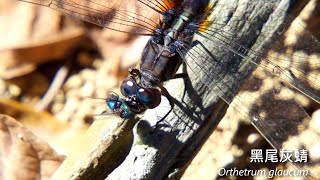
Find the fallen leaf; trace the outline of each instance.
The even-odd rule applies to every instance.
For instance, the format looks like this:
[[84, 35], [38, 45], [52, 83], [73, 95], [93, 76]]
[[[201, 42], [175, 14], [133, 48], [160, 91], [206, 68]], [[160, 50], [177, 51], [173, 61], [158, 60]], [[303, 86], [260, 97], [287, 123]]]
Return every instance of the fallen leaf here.
[[0, 171], [1, 179], [8, 179], [13, 180], [17, 179], [21, 180], [28, 179], [49, 179], [54, 172], [60, 165], [64, 158], [63, 156], [59, 155], [45, 142], [39, 139], [21, 124], [14, 119], [6, 115], [0, 114], [0, 152], [1, 150], [0, 162], [1, 166]]
[[36, 112], [32, 107], [23, 104], [13, 100], [5, 99], [0, 99], [0, 113], [9, 115], [17, 119], [24, 126], [30, 130], [36, 135], [47, 142], [58, 152], [65, 155], [68, 155], [74, 151], [74, 148], [72, 142], [78, 139], [82, 136], [87, 129], [87, 126], [75, 127], [71, 127], [67, 122], [63, 122], [59, 121], [53, 116], [49, 113], [44, 111], [40, 112]]
[[9, 79], [29, 73], [34, 70], [36, 65], [48, 62], [49, 61], [63, 59], [69, 51], [79, 45], [85, 36], [85, 32], [81, 29], [77, 28], [72, 28], [67, 30], [60, 34], [54, 35], [49, 37], [45, 40], [37, 40], [31, 41], [26, 44], [22, 44], [16, 47], [0, 51], [0, 56], [3, 61], [0, 61], [0, 77], [4, 79]]

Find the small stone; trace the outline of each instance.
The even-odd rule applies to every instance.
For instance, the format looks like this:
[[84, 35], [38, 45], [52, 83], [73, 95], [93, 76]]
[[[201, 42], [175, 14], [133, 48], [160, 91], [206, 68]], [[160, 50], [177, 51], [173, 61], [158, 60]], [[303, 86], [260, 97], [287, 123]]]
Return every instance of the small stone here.
[[70, 116], [71, 118], [72, 116], [78, 107], [79, 101], [78, 99], [74, 98], [67, 98], [67, 100], [63, 109], [63, 110], [56, 114], [57, 119], [61, 120], [62, 121], [66, 121], [70, 120]]
[[65, 93], [64, 92], [60, 90], [55, 97], [54, 101], [60, 103], [64, 103], [65, 99]]
[[84, 80], [93, 81], [96, 79], [96, 71], [91, 69], [85, 69], [81, 71], [80, 74], [80, 75]]
[[108, 91], [106, 89], [102, 88], [98, 88], [93, 96], [93, 97], [100, 98], [107, 98], [108, 94]]
[[79, 98], [80, 97], [80, 93], [79, 89], [70, 89], [66, 94], [66, 98], [69, 98], [67, 99], [72, 98]]
[[21, 93], [21, 89], [17, 86], [13, 84], [11, 84], [10, 86], [9, 84], [8, 90], [10, 94], [12, 97], [16, 97], [20, 95]]
[[316, 131], [316, 133], [319, 129], [320, 127], [320, 110], [315, 111], [312, 115], [312, 119], [310, 125], [310, 127]]
[[61, 90], [60, 90], [55, 97], [53, 101], [52, 106], [50, 111], [54, 114], [58, 113], [58, 112], [62, 111], [62, 110], [64, 107], [65, 101], [65, 97], [66, 97], [64, 92]]
[[92, 97], [94, 93], [95, 89], [95, 87], [93, 83], [91, 82], [86, 82], [82, 88], [81, 87], [80, 96], [83, 97]]
[[105, 91], [107, 90], [115, 87], [118, 86], [119, 81], [113, 76], [106, 76], [108, 77], [100, 78], [96, 79], [95, 83], [96, 82], [97, 89], [103, 89]]
[[83, 83], [83, 79], [79, 76], [78, 75], [74, 75], [70, 77], [66, 82], [64, 86], [64, 89], [67, 90], [75, 88], [77, 88], [81, 87]]
[[103, 59], [94, 59], [92, 66], [96, 69], [97, 69], [102, 66], [103, 61], [101, 60]]
[[64, 107], [64, 104], [60, 103], [54, 103], [52, 106], [51, 110], [53, 114], [56, 114], [62, 111]]
[[85, 102], [86, 101], [82, 101], [80, 105], [79, 105], [77, 109], [74, 117], [80, 119], [84, 119], [85, 117], [86, 116], [91, 113], [92, 113], [92, 108], [90, 104]]
[[259, 140], [261, 136], [260, 135], [256, 133], [253, 133], [249, 135], [247, 139], [247, 141], [249, 144], [253, 144]]

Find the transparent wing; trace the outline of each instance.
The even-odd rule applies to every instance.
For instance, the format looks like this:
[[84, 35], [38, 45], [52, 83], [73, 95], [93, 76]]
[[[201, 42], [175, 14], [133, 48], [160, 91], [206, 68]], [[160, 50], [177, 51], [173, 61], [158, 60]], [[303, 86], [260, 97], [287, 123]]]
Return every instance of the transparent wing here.
[[[273, 147], [279, 150], [286, 150], [297, 151], [303, 149], [307, 149], [309, 153], [309, 161], [306, 163], [292, 162], [296, 166], [303, 169], [307, 169], [312, 176], [320, 177], [319, 155], [313, 150], [320, 144], [317, 141], [320, 137], [309, 116], [300, 104], [296, 101], [293, 90], [289, 87], [293, 87], [319, 103], [320, 101], [319, 84], [318, 86], [319, 78], [316, 74], [307, 73], [306, 67], [319, 67], [319, 59], [315, 57], [320, 55], [320, 43], [308, 32], [304, 32], [303, 41], [299, 45], [299, 49], [285, 45], [282, 37], [289, 26], [295, 25], [291, 31], [299, 31], [304, 28], [299, 24], [299, 20], [294, 20], [289, 18], [285, 20], [274, 18], [262, 20], [256, 19], [244, 19], [235, 12], [232, 17], [228, 16], [228, 22], [226, 26], [215, 28], [208, 24], [199, 26], [198, 30], [201, 37], [195, 43], [191, 50], [185, 49], [181, 49], [180, 54], [191, 61], [187, 62], [190, 72], [195, 74], [195, 77], [199, 77], [199, 72], [203, 72], [205, 75], [203, 82], [208, 89], [213, 93], [217, 95], [246, 118], [251, 120], [252, 123]], [[244, 26], [243, 21], [251, 21], [258, 26], [261, 26], [261, 34], [253, 35], [249, 38], [245, 40], [237, 39], [237, 33], [242, 33], [232, 28], [235, 23]], [[239, 87], [247, 72], [246, 65], [257, 70]], [[274, 23], [267, 21], [284, 22], [286, 28], [279, 30], [274, 26], [267, 26]], [[260, 53], [271, 50], [280, 53], [284, 52], [284, 56], [279, 56]], [[270, 17], [284, 17], [278, 13], [286, 13], [278, 9], [271, 12], [275, 13]], [[271, 39], [272, 44], [269, 46], [262, 46], [264, 39]], [[214, 53], [224, 53], [224, 59], [215, 59]], [[236, 8], [248, 8], [248, 5], [238, 6]], [[220, 52], [215, 52], [211, 47], [215, 47]], [[233, 59], [233, 62], [223, 61], [226, 59]], [[244, 31], [253, 32], [244, 27]], [[303, 141], [303, 138], [308, 140], [308, 142]], [[238, 93], [238, 89], [244, 90]], [[244, 44], [236, 43], [238, 42], [244, 42]], [[253, 45], [254, 40], [257, 44]], [[271, 37], [272, 33], [276, 35]], [[209, 61], [207, 57], [211, 57]]]
[[[255, 19], [251, 21], [264, 21], [268, 23], [268, 25], [264, 25], [260, 23], [261, 27], [256, 27], [261, 29], [262, 34], [259, 34], [259, 39], [264, 40], [269, 38], [272, 42], [272, 46], [255, 46], [261, 51], [255, 51], [250, 48], [250, 40], [248, 44], [241, 44], [237, 43], [237, 37], [233, 36], [234, 34], [241, 33], [232, 25], [246, 21], [250, 21], [250, 19], [244, 19], [247, 17], [239, 16], [235, 13], [225, 26], [221, 27], [225, 22], [226, 17], [222, 16], [214, 16], [215, 20], [212, 20], [213, 17], [209, 17], [202, 23], [198, 26], [199, 34], [206, 38], [213, 39], [218, 45], [228, 49], [238, 56], [242, 57], [251, 56], [246, 60], [250, 63], [258, 65], [262, 67], [280, 78], [298, 90], [311, 98], [320, 104], [319, 88], [320, 90], [319, 77], [314, 74], [308, 73], [307, 69], [311, 67], [314, 69], [320, 67], [319, 57], [320, 51], [320, 43], [311, 33], [305, 30], [300, 21], [289, 16], [285, 20], [281, 19], [286, 12], [280, 9], [273, 9], [271, 17], [267, 20], [261, 19]], [[288, 32], [288, 28], [292, 35], [293, 34], [298, 35], [304, 33], [301, 41], [298, 42], [299, 46], [292, 46], [288, 39], [286, 43], [283, 40]], [[238, 5], [237, 8], [250, 8], [247, 4], [245, 5]], [[218, 10], [222, 7], [226, 6], [224, 3], [214, 8]], [[280, 29], [277, 29], [278, 22], [284, 22]], [[270, 50], [274, 52], [266, 55], [264, 52], [270, 52]], [[226, 16], [231, 17], [226, 11]], [[271, 6], [270, 2], [265, 4]], [[228, 5], [229, 10], [233, 8]], [[252, 37], [258, 36], [253, 34], [252, 34]], [[251, 27], [245, 27], [244, 30]], [[309, 87], [313, 87], [313, 89], [307, 88]], [[213, 26], [212, 23], [216, 23]]]
[[[309, 159], [307, 163], [291, 162], [301, 169], [307, 169], [315, 178], [320, 176], [319, 161], [319, 156], [311, 151], [319, 145], [318, 140], [320, 137], [316, 129], [312, 129], [313, 123], [310, 117], [299, 103], [294, 98], [292, 90], [286, 87], [274, 77], [274, 75], [264, 69], [260, 66], [256, 69], [255, 73], [248, 78], [245, 83], [240, 87], [233, 82], [238, 80], [234, 77], [241, 77], [241, 72], [236, 72], [232, 69], [227, 70], [223, 64], [215, 63], [214, 70], [221, 69], [220, 73], [217, 72], [209, 74], [207, 78], [213, 81], [202, 81], [211, 92], [217, 95], [240, 113], [245, 119], [250, 119], [252, 123], [257, 129], [273, 147], [279, 150], [290, 150], [294, 152], [305, 149], [309, 152]], [[202, 49], [202, 47], [197, 47], [187, 53], [187, 59], [193, 59], [193, 61], [199, 61], [199, 58], [203, 58], [208, 57], [208, 51]], [[205, 63], [196, 63], [197, 69], [188, 65], [191, 69], [191, 73], [199, 75], [199, 70], [204, 71], [213, 66]], [[237, 93], [238, 88], [248, 90]], [[308, 142], [304, 142], [305, 139], [309, 139]], [[213, 78], [215, 74], [217, 78]]]
[[160, 13], [174, 6], [177, 2], [177, 0], [173, 1], [167, 0], [18, 0], [21, 1], [26, 2], [43, 6], [49, 7], [59, 11], [66, 15], [70, 15], [83, 20], [100, 26], [106, 28], [122, 32], [125, 32], [143, 35], [152, 35], [154, 31], [158, 26], [158, 22], [160, 17]]

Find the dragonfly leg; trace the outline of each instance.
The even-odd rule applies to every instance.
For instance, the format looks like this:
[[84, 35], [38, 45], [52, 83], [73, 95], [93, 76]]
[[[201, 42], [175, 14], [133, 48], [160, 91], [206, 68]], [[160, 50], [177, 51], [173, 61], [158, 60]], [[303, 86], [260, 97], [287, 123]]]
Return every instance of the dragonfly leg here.
[[139, 77], [140, 80], [141, 77], [141, 72], [139, 71], [140, 70], [132, 67], [131, 66], [128, 70], [128, 72], [132, 75], [136, 77]]
[[[162, 117], [161, 120], [160, 120], [156, 123], [154, 127], [156, 127], [153, 129], [157, 129], [162, 121], [172, 112], [173, 108], [175, 103], [174, 104], [175, 99], [173, 98], [164, 86], [160, 85], [158, 87], [160, 88], [162, 95], [166, 97], [168, 99], [170, 106], [170, 110], [165, 114], [166, 115]], [[180, 73], [176, 74], [171, 78], [168, 80], [172, 79], [183, 78], [185, 81], [188, 77], [188, 74], [186, 73]], [[163, 125], [161, 124], [161, 126], [165, 126]]]
[[159, 87], [161, 90], [162, 95], [163, 95], [168, 99], [170, 106], [170, 110], [158, 121], [157, 122], [155, 125], [155, 128], [153, 129], [157, 129], [162, 121], [170, 114], [173, 109], [174, 105], [173, 99], [174, 99], [169, 93], [165, 87], [161, 85], [159, 85]]
[[160, 90], [161, 89], [162, 96], [163, 94], [168, 100], [170, 104], [171, 108], [172, 109], [174, 105], [173, 101], [173, 97], [172, 97], [164, 86], [160, 85], [159, 86]]
[[183, 78], [184, 80], [187, 79], [188, 75], [187, 73], [178, 73], [180, 74], [176, 74], [170, 79], [174, 79]]

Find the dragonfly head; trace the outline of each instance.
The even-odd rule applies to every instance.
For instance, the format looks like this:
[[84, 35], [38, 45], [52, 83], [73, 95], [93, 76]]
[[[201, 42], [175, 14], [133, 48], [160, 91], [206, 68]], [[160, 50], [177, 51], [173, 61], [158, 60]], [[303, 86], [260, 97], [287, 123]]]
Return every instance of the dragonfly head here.
[[143, 87], [137, 84], [136, 80], [132, 77], [128, 77], [122, 82], [121, 87], [121, 92], [124, 97], [126, 98], [122, 98], [117, 95], [117, 94], [113, 92], [109, 94], [107, 99], [106, 102], [110, 110], [114, 113], [118, 115], [123, 118], [130, 118], [137, 114], [144, 112], [147, 109], [151, 109], [156, 107], [160, 104], [161, 100], [161, 94], [159, 90], [155, 88], [153, 88]]
[[[143, 109], [143, 111], [147, 108], [150, 109], [157, 107], [160, 103], [161, 99], [161, 94], [159, 90], [155, 88], [142, 86], [137, 83], [135, 79], [131, 76], [129, 76], [122, 82], [121, 87], [121, 91], [122, 95], [126, 97], [126, 102], [131, 110], [135, 111], [133, 112], [141, 113], [141, 109]], [[138, 105], [139, 109], [135, 109]], [[131, 103], [135, 103], [133, 104], [131, 106]], [[144, 107], [146, 107], [145, 108], [141, 108]]]

